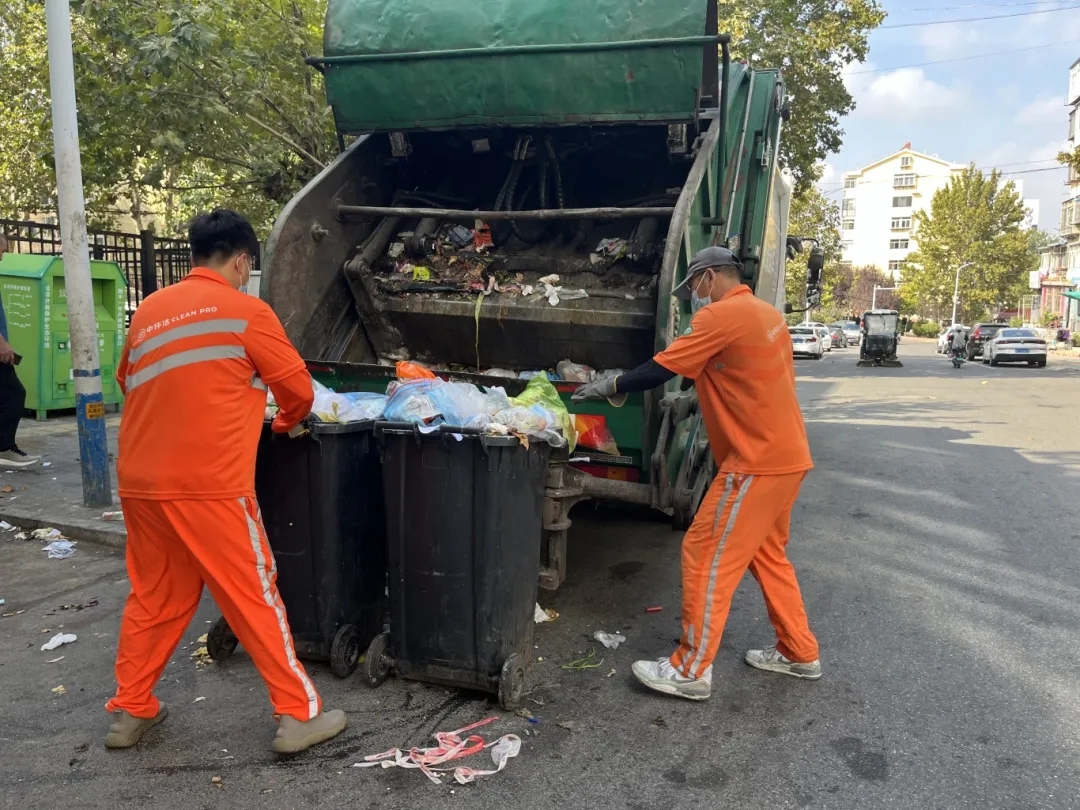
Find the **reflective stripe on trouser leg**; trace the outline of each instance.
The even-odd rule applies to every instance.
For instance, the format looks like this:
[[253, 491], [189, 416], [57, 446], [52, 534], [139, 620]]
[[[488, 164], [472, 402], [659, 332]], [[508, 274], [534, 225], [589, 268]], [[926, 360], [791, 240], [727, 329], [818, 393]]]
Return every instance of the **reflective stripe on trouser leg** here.
[[[721, 557], [728, 539], [735, 525], [743, 500], [753, 481], [753, 476], [746, 476], [739, 484], [739, 488], [711, 562], [705, 596], [701, 635], [696, 654], [690, 665], [688, 677], [697, 678], [701, 669], [701, 663], [710, 640], [712, 616], [716, 585], [716, 579]], [[724, 505], [730, 498], [735, 476], [728, 474], [724, 495], [718, 508], [714, 524], [714, 536], [719, 524]]]
[[256, 557], [258, 575], [262, 590], [262, 596], [266, 604], [273, 609], [284, 646], [289, 668], [295, 675], [302, 685], [308, 701], [308, 719], [312, 719], [319, 714], [319, 700], [315, 688], [297, 659], [283, 604], [271, 584], [271, 579], [275, 571], [275, 564], [271, 553], [271, 567], [268, 573], [259, 516], [252, 517], [248, 499], [242, 497], [240, 501], [247, 522], [249, 538]]

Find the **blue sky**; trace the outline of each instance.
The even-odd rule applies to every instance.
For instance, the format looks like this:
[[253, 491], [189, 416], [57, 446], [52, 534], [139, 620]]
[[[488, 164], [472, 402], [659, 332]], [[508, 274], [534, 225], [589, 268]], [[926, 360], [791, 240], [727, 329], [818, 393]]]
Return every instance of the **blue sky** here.
[[[867, 62], [848, 66], [844, 76], [858, 108], [843, 120], [844, 144], [839, 154], [827, 157], [820, 185], [831, 199], [839, 199], [842, 175], [897, 151], [909, 140], [914, 149], [957, 163], [975, 162], [981, 169], [999, 168], [1013, 179], [1023, 179], [1024, 197], [1040, 199], [1040, 227], [1056, 232], [1067, 172], [1053, 159], [1066, 140], [1068, 121], [1066, 102], [1069, 68], [1080, 56], [1080, 0], [883, 0], [888, 16], [882, 28], [871, 34]], [[963, 20], [967, 22], [925, 25], [943, 20]], [[975, 20], [995, 16], [1004, 17], [996, 20]]]

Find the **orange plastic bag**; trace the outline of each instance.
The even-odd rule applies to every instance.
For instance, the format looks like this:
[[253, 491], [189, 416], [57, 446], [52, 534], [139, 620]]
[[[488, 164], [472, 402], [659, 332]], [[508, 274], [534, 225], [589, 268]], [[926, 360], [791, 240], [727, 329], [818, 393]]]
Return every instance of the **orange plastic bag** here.
[[398, 378], [402, 380], [435, 379], [436, 375], [427, 368], [417, 363], [409, 361], [399, 361], [396, 365], [396, 373]]
[[620, 454], [613, 435], [606, 425], [606, 417], [598, 415], [574, 414], [575, 424], [578, 435], [578, 446], [598, 451], [610, 455], [616, 456]]

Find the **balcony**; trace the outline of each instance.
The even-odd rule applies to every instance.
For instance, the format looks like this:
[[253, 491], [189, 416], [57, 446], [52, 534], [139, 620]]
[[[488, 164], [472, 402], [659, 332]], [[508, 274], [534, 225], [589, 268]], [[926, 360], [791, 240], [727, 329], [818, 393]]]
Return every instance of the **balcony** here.
[[903, 173], [894, 175], [893, 180], [893, 187], [896, 189], [913, 189], [917, 187], [917, 175], [913, 173]]

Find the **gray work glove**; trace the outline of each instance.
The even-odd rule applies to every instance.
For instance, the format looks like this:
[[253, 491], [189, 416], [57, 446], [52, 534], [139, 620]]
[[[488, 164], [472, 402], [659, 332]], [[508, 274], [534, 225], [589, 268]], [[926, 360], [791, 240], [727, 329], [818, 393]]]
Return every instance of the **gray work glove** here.
[[616, 396], [617, 391], [616, 383], [618, 376], [608, 376], [580, 386], [571, 397], [572, 401], [579, 402], [591, 399], [605, 399]]

